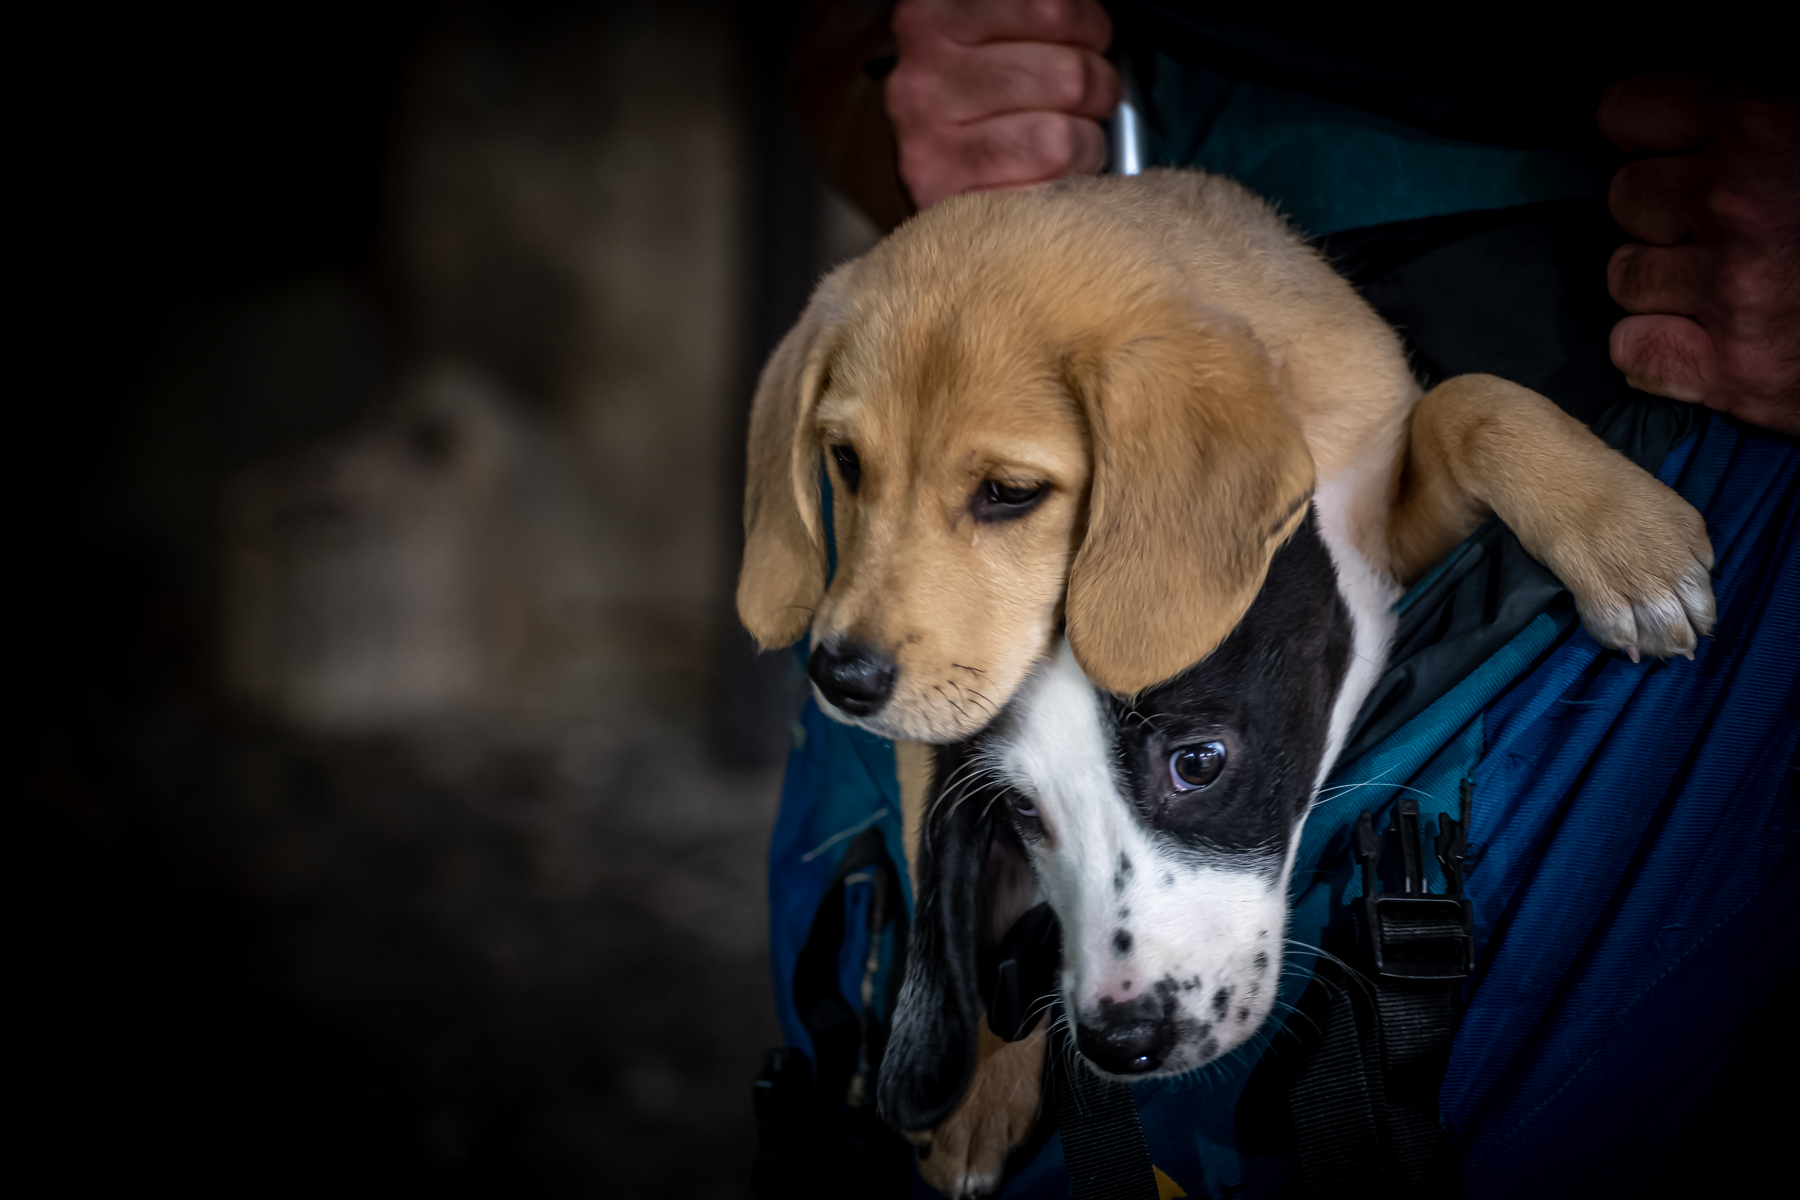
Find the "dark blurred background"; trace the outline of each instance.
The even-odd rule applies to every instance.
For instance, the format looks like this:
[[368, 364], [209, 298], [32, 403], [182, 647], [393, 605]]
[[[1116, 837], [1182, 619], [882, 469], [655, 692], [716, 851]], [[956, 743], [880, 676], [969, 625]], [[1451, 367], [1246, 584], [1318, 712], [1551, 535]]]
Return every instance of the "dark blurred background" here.
[[782, 102], [788, 18], [778, 6], [716, 3], [324, 3], [230, 10], [38, 9], [14, 23], [11, 362], [14, 719], [5, 834], [15, 1175], [52, 1181], [46, 1192], [165, 1183], [190, 1194], [745, 1195], [754, 1137], [748, 1089], [764, 1047], [778, 1041], [767, 979], [763, 860], [796, 691], [790, 659], [754, 656], [732, 613], [742, 432], [754, 373], [823, 268], [866, 247], [874, 233], [818, 182]]

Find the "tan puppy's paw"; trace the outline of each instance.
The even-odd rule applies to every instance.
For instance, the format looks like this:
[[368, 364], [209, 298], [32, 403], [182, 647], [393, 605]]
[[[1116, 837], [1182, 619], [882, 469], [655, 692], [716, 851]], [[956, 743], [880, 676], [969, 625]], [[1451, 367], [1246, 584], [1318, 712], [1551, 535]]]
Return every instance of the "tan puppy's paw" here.
[[978, 1065], [967, 1092], [952, 1115], [929, 1132], [905, 1135], [918, 1149], [918, 1171], [927, 1184], [954, 1200], [990, 1195], [999, 1189], [1008, 1153], [1031, 1137], [1039, 1113], [1045, 1040], [1043, 1023], [1018, 1042], [1008, 1044], [991, 1032], [984, 1018], [979, 1031]]
[[1388, 534], [1397, 576], [1404, 580], [1415, 577], [1492, 512], [1514, 531], [1529, 554], [1551, 569], [1572, 592], [1585, 627], [1596, 640], [1633, 658], [1692, 655], [1700, 637], [1712, 631], [1716, 613], [1709, 572], [1715, 560], [1702, 518], [1690, 504], [1541, 395], [1492, 375], [1463, 375], [1445, 381], [1421, 397], [1412, 417], [1409, 449]]
[[1532, 539], [1526, 548], [1553, 570], [1571, 590], [1585, 628], [1598, 642], [1637, 661], [1642, 657], [1692, 656], [1700, 637], [1711, 633], [1717, 613], [1709, 574], [1715, 557], [1700, 514], [1676, 493], [1647, 474], [1620, 460], [1621, 469], [1609, 472], [1603, 489], [1578, 510], [1581, 519], [1566, 521]]

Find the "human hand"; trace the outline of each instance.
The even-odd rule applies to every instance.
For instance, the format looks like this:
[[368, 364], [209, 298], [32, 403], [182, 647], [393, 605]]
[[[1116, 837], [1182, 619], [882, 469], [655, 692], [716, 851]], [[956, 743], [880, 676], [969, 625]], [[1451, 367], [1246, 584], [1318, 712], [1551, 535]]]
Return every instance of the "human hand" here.
[[1625, 231], [1642, 240], [1619, 247], [1608, 265], [1609, 292], [1631, 315], [1613, 327], [1610, 356], [1634, 388], [1680, 400], [1697, 402], [1782, 433], [1800, 434], [1800, 102], [1759, 100], [1718, 80], [1670, 73], [1624, 80], [1607, 90], [1596, 117], [1602, 134], [1624, 149], [1649, 155], [1619, 170], [1611, 184], [1608, 206]]
[[901, 176], [919, 209], [928, 208], [947, 197], [975, 190], [1028, 186], [1102, 168], [1106, 150], [1101, 121], [1111, 116], [1121, 98], [1117, 72], [1103, 56], [1113, 34], [1110, 19], [1097, 0], [901, 0], [892, 15], [898, 60], [886, 83], [886, 106], [898, 138]]

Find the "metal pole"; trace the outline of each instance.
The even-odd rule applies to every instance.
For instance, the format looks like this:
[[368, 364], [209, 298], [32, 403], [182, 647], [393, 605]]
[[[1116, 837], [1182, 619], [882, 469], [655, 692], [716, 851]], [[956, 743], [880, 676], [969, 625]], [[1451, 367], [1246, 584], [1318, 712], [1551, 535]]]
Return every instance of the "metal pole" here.
[[1120, 52], [1118, 66], [1122, 87], [1121, 102], [1110, 124], [1109, 137], [1112, 171], [1117, 174], [1136, 175], [1143, 170], [1146, 157], [1146, 140], [1141, 114], [1141, 99], [1128, 52]]

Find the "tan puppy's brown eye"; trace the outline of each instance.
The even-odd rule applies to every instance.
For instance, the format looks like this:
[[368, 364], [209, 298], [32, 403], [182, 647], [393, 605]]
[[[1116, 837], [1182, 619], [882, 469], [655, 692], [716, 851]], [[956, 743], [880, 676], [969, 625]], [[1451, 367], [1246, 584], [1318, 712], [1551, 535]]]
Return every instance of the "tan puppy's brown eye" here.
[[859, 489], [861, 471], [860, 460], [854, 448], [848, 445], [832, 446], [832, 453], [846, 488], [853, 494]]
[[1015, 485], [989, 480], [979, 486], [971, 502], [972, 512], [979, 521], [1003, 521], [1017, 518], [1031, 511], [1049, 490], [1047, 484]]

